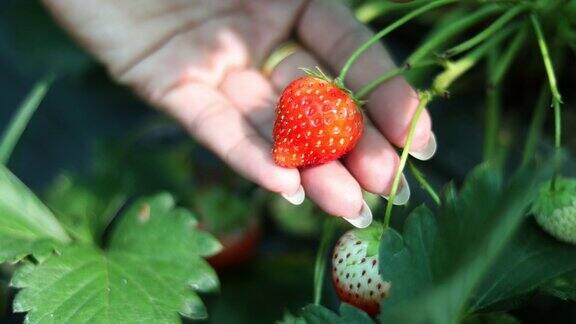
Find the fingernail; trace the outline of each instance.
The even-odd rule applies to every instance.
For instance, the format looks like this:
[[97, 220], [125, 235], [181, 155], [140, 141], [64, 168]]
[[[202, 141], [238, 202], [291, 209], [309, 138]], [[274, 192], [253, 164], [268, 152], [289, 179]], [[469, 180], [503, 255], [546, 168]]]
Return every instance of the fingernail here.
[[293, 194], [281, 194], [281, 196], [287, 200], [289, 202], [294, 205], [298, 205], [302, 204], [305, 199], [305, 193], [304, 188], [300, 185], [297, 191]]
[[[395, 205], [405, 205], [409, 200], [411, 193], [409, 185], [404, 174], [402, 174], [400, 184], [393, 203]], [[390, 196], [384, 195], [382, 195], [382, 197], [388, 200]]]
[[432, 133], [426, 146], [423, 148], [416, 151], [415, 150], [410, 152], [410, 156], [411, 155], [415, 158], [423, 161], [431, 159], [434, 155], [437, 149], [437, 144], [435, 135]]
[[354, 218], [345, 218], [344, 216], [344, 219], [354, 226], [358, 228], [365, 228], [369, 226], [371, 224], [372, 220], [372, 213], [369, 207], [365, 201], [363, 200], [362, 208], [358, 216]]

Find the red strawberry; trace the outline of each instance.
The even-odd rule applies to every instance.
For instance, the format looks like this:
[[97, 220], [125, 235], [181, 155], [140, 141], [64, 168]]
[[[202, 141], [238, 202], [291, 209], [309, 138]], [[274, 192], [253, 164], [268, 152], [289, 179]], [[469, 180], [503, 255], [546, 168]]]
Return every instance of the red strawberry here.
[[319, 76], [306, 76], [295, 80], [284, 89], [277, 106], [273, 135], [274, 139], [274, 144], [272, 152], [275, 163], [284, 167], [298, 167], [321, 164], [337, 159], [351, 150], [362, 135], [363, 127], [363, 116], [357, 104], [349, 91], [338, 86], [327, 78]]
[[342, 302], [348, 303], [362, 309], [372, 316], [376, 315], [379, 311], [379, 301], [387, 296], [390, 284], [382, 279], [380, 275], [378, 263], [378, 249], [379, 239], [382, 233], [382, 228], [378, 223], [365, 229], [354, 229], [347, 232], [339, 239], [334, 249], [332, 261], [332, 277], [334, 286], [338, 295]]

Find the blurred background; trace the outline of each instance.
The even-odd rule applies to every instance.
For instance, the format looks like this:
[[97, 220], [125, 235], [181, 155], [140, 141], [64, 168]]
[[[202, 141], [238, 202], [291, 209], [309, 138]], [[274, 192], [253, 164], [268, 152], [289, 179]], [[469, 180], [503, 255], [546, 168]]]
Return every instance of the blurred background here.
[[[52, 21], [37, 0], [2, 0], [0, 4], [0, 130], [4, 129], [13, 113], [35, 83], [53, 72], [57, 77], [46, 98], [30, 123], [12, 157], [9, 168], [54, 208], [70, 210], [92, 206], [121, 193], [131, 197], [165, 191], [173, 192], [181, 205], [194, 209], [204, 228], [212, 232], [222, 241], [228, 252], [211, 261], [221, 275], [221, 292], [206, 297], [211, 323], [254, 323], [253, 313], [259, 313], [259, 322], [270, 323], [282, 318], [284, 312], [294, 312], [312, 300], [312, 276], [320, 223], [325, 216], [308, 202], [299, 208], [292, 207], [281, 199], [254, 187], [231, 172], [212, 155], [197, 145], [177, 126], [132, 95], [130, 91], [111, 82], [104, 70], [72, 43]], [[440, 147], [433, 161], [418, 165], [436, 189], [451, 181], [459, 182], [468, 171], [482, 160], [483, 114], [485, 88], [483, 74], [473, 72], [454, 87], [452, 99], [437, 101], [430, 109]], [[511, 165], [523, 146], [523, 139], [535, 101], [534, 96], [543, 80], [526, 78], [530, 71], [542, 66], [514, 66], [511, 77], [506, 80], [504, 128], [499, 136], [510, 149]], [[542, 323], [542, 319], [554, 320], [554, 316], [576, 316], [576, 305], [541, 297], [514, 314], [527, 323]], [[434, 17], [428, 16], [388, 38], [388, 46], [399, 62], [406, 57], [423, 36]], [[10, 306], [14, 291], [8, 288], [9, 267], [0, 269], [0, 323], [20, 323], [24, 317], [12, 314]], [[559, 82], [565, 91], [567, 124], [574, 121], [573, 105], [576, 65], [566, 66], [573, 71]], [[409, 175], [413, 194], [412, 203], [395, 211], [402, 214], [430, 200]], [[375, 218], [383, 216], [382, 201], [371, 197]], [[572, 150], [576, 141], [573, 128], [566, 127], [565, 139]], [[327, 302], [337, 303], [328, 284], [325, 293]], [[547, 133], [541, 145], [545, 153], [551, 142]], [[385, 25], [388, 20], [372, 21], [373, 28]], [[568, 174], [574, 174], [573, 163], [568, 163]], [[566, 323], [567, 317], [559, 317], [557, 323]], [[75, 201], [77, 206], [62, 201]], [[401, 223], [402, 216], [393, 219]]]

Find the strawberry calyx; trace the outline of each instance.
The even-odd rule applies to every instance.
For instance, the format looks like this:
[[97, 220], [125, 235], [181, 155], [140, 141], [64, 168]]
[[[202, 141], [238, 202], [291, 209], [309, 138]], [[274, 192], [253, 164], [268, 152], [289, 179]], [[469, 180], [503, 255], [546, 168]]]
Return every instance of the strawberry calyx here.
[[371, 225], [366, 228], [362, 229], [355, 229], [354, 233], [356, 237], [366, 242], [367, 244], [366, 257], [370, 257], [374, 256], [378, 254], [379, 244], [381, 237], [383, 233], [384, 229], [383, 225], [380, 223], [375, 221]]
[[346, 87], [342, 79], [338, 78], [334, 79], [330, 77], [316, 65], [315, 69], [303, 68], [298, 68], [309, 76], [315, 78], [328, 82], [334, 85], [338, 88], [345, 92], [354, 102], [361, 111], [361, 107], [367, 102], [362, 100], [354, 95], [353, 91]]

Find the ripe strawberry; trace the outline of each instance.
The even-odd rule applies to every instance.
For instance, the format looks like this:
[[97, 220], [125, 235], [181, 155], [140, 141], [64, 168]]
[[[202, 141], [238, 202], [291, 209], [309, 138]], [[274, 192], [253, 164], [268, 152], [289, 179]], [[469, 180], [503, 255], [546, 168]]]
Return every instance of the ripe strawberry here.
[[363, 127], [363, 116], [357, 104], [349, 91], [338, 86], [326, 77], [318, 74], [306, 76], [295, 80], [284, 89], [277, 106], [273, 135], [274, 139], [274, 144], [272, 152], [275, 163], [284, 167], [298, 167], [321, 164], [337, 159], [351, 150], [362, 135]]
[[354, 229], [347, 232], [339, 239], [334, 249], [332, 260], [332, 277], [334, 286], [341, 301], [348, 303], [362, 309], [372, 316], [376, 315], [379, 311], [379, 301], [387, 296], [390, 284], [382, 279], [380, 275], [378, 263], [378, 249], [379, 239], [382, 233], [382, 228], [379, 224], [375, 224], [365, 229]]
[[557, 239], [572, 244], [576, 244], [576, 179], [559, 178], [556, 183], [555, 188], [551, 190], [550, 185], [545, 185], [539, 196], [533, 204], [532, 209], [537, 221], [544, 230]]

